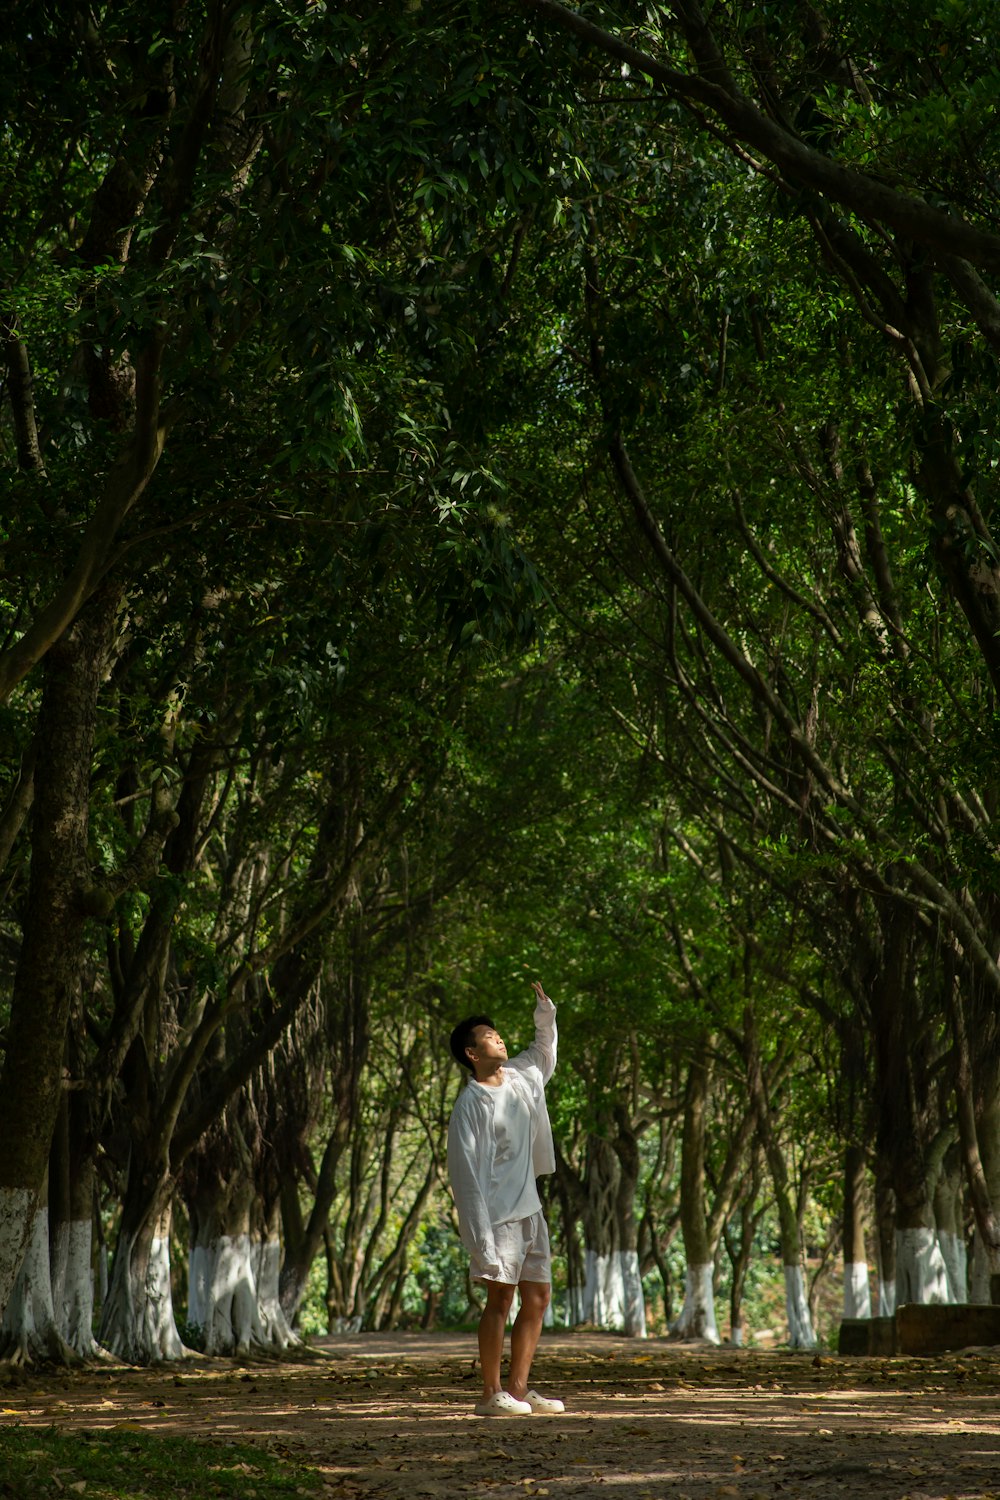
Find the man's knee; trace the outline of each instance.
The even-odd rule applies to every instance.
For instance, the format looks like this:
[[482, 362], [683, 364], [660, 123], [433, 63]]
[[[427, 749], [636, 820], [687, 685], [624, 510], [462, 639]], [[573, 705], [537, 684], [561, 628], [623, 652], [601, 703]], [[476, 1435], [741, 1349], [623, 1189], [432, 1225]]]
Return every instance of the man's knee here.
[[551, 1287], [549, 1283], [533, 1282], [522, 1282], [519, 1286], [522, 1306], [526, 1308], [531, 1314], [543, 1315], [549, 1305], [551, 1296]]
[[504, 1318], [508, 1315], [513, 1302], [514, 1293], [516, 1289], [514, 1285], [495, 1282], [485, 1282], [487, 1293], [486, 1311], [503, 1313]]

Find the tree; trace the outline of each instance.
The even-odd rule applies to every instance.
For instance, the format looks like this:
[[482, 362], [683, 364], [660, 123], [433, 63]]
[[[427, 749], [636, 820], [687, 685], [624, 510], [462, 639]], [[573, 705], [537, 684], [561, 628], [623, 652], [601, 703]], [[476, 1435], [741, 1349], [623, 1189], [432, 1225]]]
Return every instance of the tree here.
[[[21, 501], [8, 538], [10, 637], [0, 655], [0, 685], [29, 727], [8, 828], [15, 835], [34, 796], [32, 884], [4, 1070], [6, 1157], [0, 1175], [0, 1305], [10, 1289], [56, 1116], [66, 1024], [82, 963], [84, 926], [130, 888], [143, 890], [181, 810], [158, 778], [145, 831], [94, 887], [84, 870], [92, 715], [107, 659], [134, 671], [143, 629], [114, 642], [84, 623], [95, 615], [113, 633], [118, 605], [142, 617], [211, 573], [213, 585], [193, 605], [198, 622], [170, 621], [156, 692], [185, 695], [174, 671], [201, 672], [227, 636], [211, 628], [217, 600], [267, 593], [274, 549], [303, 558], [317, 534], [324, 581], [336, 594], [342, 553], [328, 539], [347, 529], [371, 578], [419, 534], [433, 562], [416, 585], [422, 605], [430, 594], [453, 646], [532, 628], [533, 574], [478, 496], [450, 492], [456, 457], [433, 383], [422, 376], [419, 349], [435, 328], [417, 288], [424, 213], [421, 174], [436, 163], [446, 99], [428, 116], [424, 91], [430, 70], [446, 81], [454, 58], [439, 42], [448, 7], [419, 30], [366, 5], [328, 15], [265, 4], [234, 11], [215, 4], [152, 13], [103, 7], [70, 24], [52, 7], [21, 16], [4, 44], [26, 65], [10, 69], [8, 152], [16, 164], [5, 245], [4, 316], [9, 422], [5, 457]], [[158, 894], [103, 1048], [95, 1140], [115, 1078], [144, 1021], [151, 1030], [180, 900], [178, 885]], [[53, 652], [48, 694], [76, 694], [64, 755], [76, 764], [56, 766], [48, 713], [34, 727], [31, 670]], [[217, 686], [204, 714], [222, 713], [227, 726], [196, 770], [196, 786], [215, 789], [227, 758], [226, 733], [249, 732], [247, 704]], [[165, 851], [175, 882], [183, 879], [211, 811], [188, 806], [189, 820]], [[197, 1033], [183, 1079], [248, 981], [240, 976]], [[46, 851], [46, 825], [73, 829], [73, 846]], [[335, 674], [347, 642], [314, 641]], [[337, 899], [330, 892], [299, 919], [319, 924]], [[45, 889], [45, 857], [63, 884], [56, 903]], [[210, 555], [221, 540], [232, 568], [222, 578]], [[185, 1090], [176, 1086], [167, 1113], [167, 1136]], [[417, 365], [410, 361], [408, 322], [417, 323]], [[52, 943], [52, 922], [65, 921], [66, 943]], [[81, 680], [60, 686], [69, 659]]]

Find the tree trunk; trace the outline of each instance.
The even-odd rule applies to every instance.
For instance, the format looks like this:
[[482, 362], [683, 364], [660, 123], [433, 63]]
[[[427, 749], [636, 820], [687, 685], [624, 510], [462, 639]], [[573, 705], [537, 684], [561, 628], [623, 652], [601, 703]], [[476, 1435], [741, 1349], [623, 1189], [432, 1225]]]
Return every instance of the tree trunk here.
[[945, 1304], [950, 1301], [948, 1272], [938, 1244], [935, 1228], [925, 1225], [913, 1225], [896, 1229], [896, 1290], [897, 1306], [907, 1303]]
[[876, 1173], [875, 1190], [879, 1269], [879, 1317], [892, 1317], [896, 1309], [896, 1281], [895, 1196], [892, 1188], [887, 1165], [881, 1162]]
[[958, 1151], [953, 1147], [945, 1156], [934, 1190], [933, 1204], [937, 1243], [946, 1271], [949, 1302], [964, 1303], [968, 1300], [967, 1287], [967, 1256], [962, 1218], [962, 1176]]
[[[302, 1224], [298, 1201], [291, 1209], [295, 1232], [286, 1236], [285, 1251], [279, 1274], [280, 1302], [283, 1314], [289, 1324], [294, 1323], [308, 1280], [311, 1267], [322, 1246], [330, 1212], [336, 1195], [338, 1167], [349, 1137], [339, 1120], [327, 1142], [317, 1179], [308, 1223]], [[297, 1195], [296, 1185], [290, 1184], [285, 1200]]]
[[895, 1257], [895, 1306], [910, 1302], [944, 1302], [948, 1300], [947, 1272], [937, 1243], [929, 1185], [935, 1174], [929, 1169], [925, 1141], [931, 1128], [930, 1104], [926, 1082], [927, 1060], [921, 1055], [914, 1019], [920, 1012], [920, 998], [915, 978], [915, 921], [913, 915], [888, 906], [882, 913], [883, 945], [879, 972], [869, 991], [874, 1027], [879, 1150], [890, 1172], [896, 1214]]
[[394, 1327], [398, 1322], [408, 1269], [408, 1252], [419, 1227], [425, 1207], [437, 1182], [437, 1167], [432, 1159], [399, 1227], [393, 1246], [376, 1270], [376, 1247], [387, 1220], [386, 1190], [389, 1185], [389, 1174], [384, 1174], [382, 1188], [383, 1199], [375, 1231], [369, 1235], [357, 1283], [355, 1313], [363, 1316], [364, 1326], [375, 1329]]
[[258, 1240], [254, 1266], [258, 1295], [258, 1316], [267, 1336], [267, 1347], [271, 1350], [283, 1350], [301, 1343], [300, 1337], [293, 1329], [285, 1315], [280, 1299], [281, 1244], [279, 1231], [280, 1213], [276, 1204], [263, 1220]]
[[582, 1217], [585, 1199], [578, 1176], [565, 1161], [557, 1147], [554, 1193], [558, 1201], [562, 1228], [562, 1240], [566, 1261], [566, 1296], [564, 1312], [565, 1327], [574, 1327], [585, 1321], [584, 1292], [586, 1281], [586, 1260], [581, 1248], [578, 1232], [578, 1225]]
[[803, 1262], [798, 1214], [791, 1195], [785, 1158], [774, 1127], [762, 1069], [752, 1008], [748, 1004], [743, 1012], [749, 1094], [754, 1104], [762, 1149], [770, 1171], [778, 1214], [780, 1242], [784, 1272], [789, 1345], [793, 1348], [814, 1348], [816, 1342], [809, 1306]]
[[743, 1347], [745, 1340], [745, 1323], [742, 1307], [746, 1278], [752, 1257], [756, 1233], [764, 1211], [760, 1204], [760, 1166], [759, 1150], [755, 1150], [750, 1169], [741, 1191], [739, 1212], [740, 1224], [740, 1240], [738, 1246], [733, 1245], [728, 1222], [723, 1232], [724, 1241], [731, 1267], [730, 1314], [730, 1343], [735, 1347]]
[[937, 1151], [923, 1152], [914, 1126], [912, 1135], [899, 1137], [895, 1181], [896, 1205], [896, 1283], [897, 1303], [946, 1304], [952, 1300], [947, 1267], [940, 1248], [934, 1216], [933, 1197], [928, 1184], [937, 1180], [945, 1147], [946, 1135], [939, 1132]]
[[265, 1339], [257, 1308], [257, 1287], [251, 1263], [250, 1220], [251, 1188], [242, 1182], [236, 1190], [229, 1182], [210, 1198], [205, 1192], [188, 1208], [192, 1232], [190, 1263], [197, 1266], [198, 1292], [197, 1302], [188, 1308], [191, 1322], [195, 1310], [204, 1336], [204, 1350], [207, 1356], [246, 1356], [253, 1346], [263, 1346]]
[[668, 1230], [667, 1242], [665, 1246], [657, 1231], [652, 1209], [648, 1204], [639, 1231], [644, 1234], [646, 1245], [646, 1256], [640, 1255], [640, 1264], [648, 1257], [656, 1267], [660, 1277], [663, 1299], [663, 1316], [664, 1324], [667, 1328], [673, 1320], [672, 1283], [671, 1271], [665, 1253], [676, 1232], [677, 1224]]
[[103, 1346], [128, 1363], [143, 1365], [184, 1358], [191, 1352], [184, 1347], [175, 1323], [172, 1299], [170, 1263], [171, 1200], [172, 1184], [166, 1174], [134, 1175], [127, 1188], [110, 1280], [98, 1338]]
[[[53, 1303], [58, 1326], [65, 1342], [82, 1358], [96, 1357], [103, 1352], [94, 1337], [94, 1281], [92, 1264], [93, 1208], [95, 1170], [92, 1158], [74, 1164], [69, 1141], [59, 1142], [60, 1131], [57, 1127], [49, 1196], [50, 1252]], [[57, 1173], [61, 1176], [66, 1155], [71, 1172], [68, 1181], [60, 1181], [56, 1190]]]
[[[290, 1191], [283, 1196], [293, 1222], [293, 1234], [287, 1235], [280, 1275], [281, 1306], [289, 1323], [294, 1322], [315, 1256], [319, 1255], [339, 1185], [338, 1172], [358, 1119], [362, 1080], [369, 1052], [369, 981], [365, 927], [359, 918], [349, 931], [349, 960], [345, 973], [323, 983], [323, 995], [327, 1013], [326, 1034], [322, 1041], [327, 1071], [327, 1119], [332, 1116], [326, 1146], [313, 1186], [313, 1201], [305, 1223]], [[293, 954], [277, 965], [271, 981], [276, 994], [283, 996], [309, 983], [310, 968], [302, 955]], [[280, 1131], [275, 1133], [287, 1148], [302, 1149], [299, 1142], [285, 1140]]]
[[843, 1292], [843, 1317], [849, 1319], [871, 1317], [871, 1297], [865, 1243], [864, 1189], [866, 1173], [865, 1152], [860, 1146], [848, 1145], [845, 1152], [844, 1179], [843, 1246], [844, 1271]]
[[97, 703], [120, 591], [105, 586], [50, 651], [45, 659], [38, 727], [30, 875], [0, 1088], [0, 1307], [4, 1308], [14, 1283], [45, 1175], [61, 1093], [67, 1021], [82, 962], [84, 931], [90, 910], [102, 910], [102, 893], [93, 892], [88, 849], [90, 782]]
[[633, 1223], [622, 1223], [622, 1203], [626, 1194], [633, 1200], [636, 1184], [611, 1142], [592, 1135], [588, 1140], [584, 1185], [587, 1195], [583, 1218], [585, 1246], [585, 1279], [582, 1298], [584, 1320], [599, 1328], [621, 1331], [637, 1337], [645, 1337], [645, 1312]]
[[709, 1038], [703, 1035], [690, 1064], [685, 1094], [681, 1162], [680, 1218], [686, 1261], [683, 1305], [669, 1332], [672, 1337], [704, 1339], [713, 1344], [721, 1342], [716, 1323], [713, 1282], [715, 1246], [709, 1242], [705, 1190], [705, 1157], [706, 1115], [709, 1091]]
[[280, 1352], [299, 1341], [288, 1325], [277, 1301], [280, 1251], [275, 1224], [255, 1230], [254, 1193], [252, 1182], [230, 1178], [226, 1183], [216, 1182], [216, 1192], [209, 1191], [207, 1183], [188, 1207], [192, 1236], [189, 1258], [189, 1290], [188, 1321], [204, 1331], [204, 1352], [210, 1356], [246, 1356], [254, 1352]]
[[[50, 1258], [53, 1302], [57, 1324], [66, 1343], [82, 1358], [96, 1358], [104, 1355], [94, 1336], [94, 1281], [92, 1253], [96, 1167], [88, 1103], [84, 1091], [78, 1088], [64, 1089], [50, 1155], [49, 1196]], [[67, 1049], [67, 1070], [75, 1083], [81, 1071], [71, 1025]]]
[[[984, 1158], [984, 1148], [980, 1145], [974, 1062], [980, 1075], [986, 1072], [991, 1082], [985, 1089], [986, 1099], [992, 1101], [997, 1095], [997, 1062], [988, 1056], [996, 1048], [980, 1041], [979, 1058], [974, 1058], [962, 987], [963, 976], [956, 961], [948, 988], [955, 1049], [955, 1095], [960, 1149], [974, 1214], [977, 1236], [995, 1273], [1000, 1271], [1000, 1224], [995, 1207], [998, 1201]], [[992, 1007], [987, 1003], [978, 1032], [988, 1036], [994, 1032]]]
[[[983, 1169], [992, 1203], [1000, 1203], [1000, 1093], [994, 1078], [988, 1097], [979, 1114], [977, 1129]], [[987, 1245], [977, 1224], [974, 1232], [970, 1300], [975, 1303], [987, 1304], [991, 1302], [991, 1277], [1000, 1275], [1000, 1256]]]
[[36, 1210], [29, 1234], [27, 1247], [0, 1325], [0, 1358], [17, 1364], [43, 1360], [65, 1363], [75, 1363], [78, 1357], [61, 1336], [54, 1309], [49, 1258], [49, 1216], [47, 1206], [43, 1205]]
[[626, 1108], [620, 1104], [615, 1111], [617, 1130], [614, 1145], [618, 1162], [618, 1190], [616, 1200], [624, 1306], [623, 1331], [628, 1337], [645, 1338], [647, 1334], [645, 1304], [638, 1253], [638, 1226], [635, 1209], [640, 1167], [638, 1140], [632, 1128]]

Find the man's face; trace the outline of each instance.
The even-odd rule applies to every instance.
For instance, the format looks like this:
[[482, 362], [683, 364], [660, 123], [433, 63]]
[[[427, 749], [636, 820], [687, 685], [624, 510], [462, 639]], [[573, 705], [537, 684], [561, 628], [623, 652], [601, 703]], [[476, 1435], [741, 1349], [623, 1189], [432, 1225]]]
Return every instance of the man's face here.
[[474, 1060], [481, 1064], [488, 1064], [497, 1060], [505, 1061], [507, 1057], [507, 1052], [505, 1044], [495, 1029], [485, 1025], [478, 1025], [473, 1030], [474, 1044], [470, 1050], [475, 1054]]

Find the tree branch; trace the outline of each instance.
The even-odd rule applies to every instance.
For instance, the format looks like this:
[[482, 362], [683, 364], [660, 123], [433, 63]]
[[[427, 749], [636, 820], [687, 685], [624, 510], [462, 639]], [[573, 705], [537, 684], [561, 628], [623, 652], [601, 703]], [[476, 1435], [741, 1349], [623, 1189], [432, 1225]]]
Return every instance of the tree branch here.
[[[791, 179], [846, 207], [864, 219], [883, 223], [899, 234], [923, 244], [940, 254], [958, 256], [986, 271], [1000, 271], [1000, 235], [981, 230], [962, 217], [931, 206], [919, 197], [904, 194], [860, 171], [840, 165], [771, 120], [738, 90], [714, 45], [713, 77], [680, 71], [639, 50], [555, 0], [523, 0], [526, 6], [641, 74], [672, 97], [709, 108], [743, 140], [759, 150]], [[678, 16], [695, 51], [693, 7], [673, 5]], [[705, 56], [704, 44], [696, 49]]]

